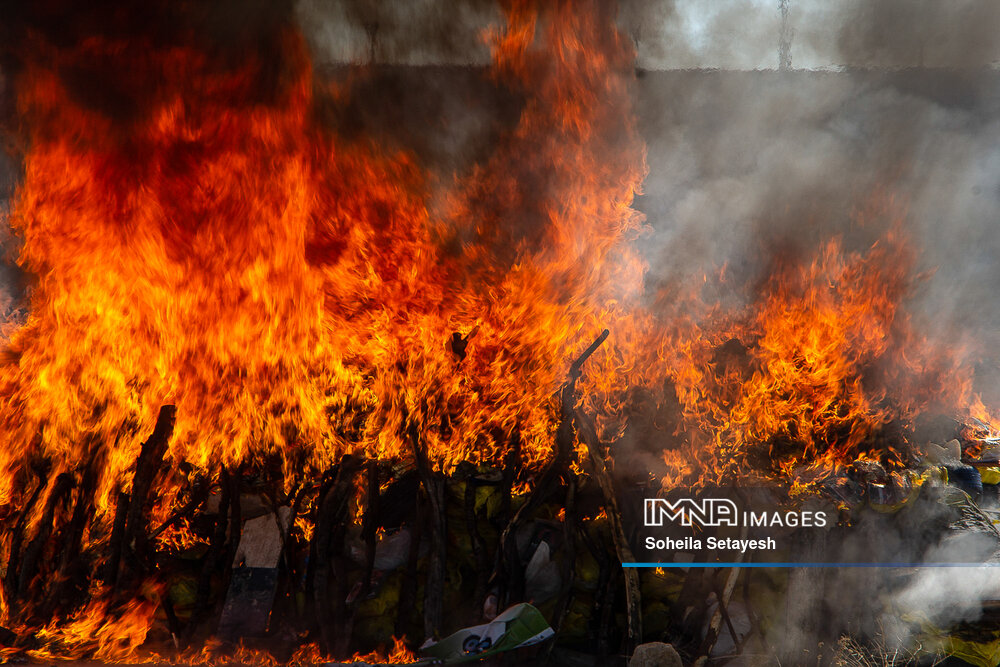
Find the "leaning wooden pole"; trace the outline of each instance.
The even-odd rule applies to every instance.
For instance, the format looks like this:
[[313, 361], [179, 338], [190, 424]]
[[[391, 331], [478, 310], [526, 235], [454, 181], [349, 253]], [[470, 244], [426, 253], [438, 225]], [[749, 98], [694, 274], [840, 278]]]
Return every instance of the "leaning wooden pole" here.
[[[605, 507], [611, 524], [613, 540], [620, 563], [635, 562], [635, 560], [627, 541], [610, 474], [606, 464], [604, 449], [600, 442], [593, 424], [589, 417], [581, 411], [576, 410], [576, 430], [587, 447], [594, 474], [604, 497]], [[641, 597], [638, 573], [635, 568], [625, 567], [623, 571], [626, 585], [627, 627], [627, 644], [628, 654], [632, 653], [642, 640]]]
[[417, 471], [428, 498], [431, 532], [430, 538], [431, 548], [425, 587], [424, 606], [424, 633], [426, 639], [439, 638], [443, 623], [443, 604], [446, 569], [447, 529], [445, 502], [445, 482], [442, 475], [434, 471], [418, 433], [416, 423], [411, 421], [407, 431], [413, 450]]
[[517, 531], [558, 489], [561, 482], [568, 477], [569, 466], [573, 459], [575, 438], [573, 425], [574, 419], [574, 405], [576, 401], [576, 383], [582, 372], [582, 366], [607, 338], [610, 332], [606, 328], [570, 366], [568, 381], [560, 388], [560, 419], [555, 438], [555, 454], [539, 478], [529, 496], [510, 520], [502, 533], [500, 541], [500, 558], [498, 573], [501, 577], [501, 589], [500, 602], [504, 607], [524, 599], [524, 565], [520, 561], [517, 544]]
[[[613, 540], [620, 563], [634, 562], [634, 558], [626, 538], [612, 480], [606, 464], [606, 453], [600, 442], [593, 422], [582, 410], [576, 409], [572, 411], [572, 422], [578, 436], [587, 447], [594, 474], [602, 493], [607, 514], [611, 523]], [[626, 585], [627, 629], [627, 648], [630, 655], [642, 640], [641, 598], [638, 574], [634, 568], [623, 568]], [[582, 372], [582, 366], [604, 342], [611, 332], [605, 328], [600, 335], [571, 366], [568, 388], [571, 392]], [[563, 411], [569, 411], [570, 407], [567, 403], [570, 398], [564, 390], [563, 401]]]
[[[694, 664], [700, 666], [708, 663], [713, 649], [720, 635], [723, 619], [728, 617], [728, 606], [740, 574], [741, 567], [734, 567], [729, 569], [724, 583], [720, 590], [716, 591], [717, 606], [710, 620], [706, 633], [699, 651], [700, 656]], [[739, 537], [745, 539], [749, 530], [745, 525], [741, 529]], [[745, 553], [736, 554], [735, 560], [739, 562], [744, 559]], [[734, 632], [732, 639], [735, 645], [739, 644], [739, 637]], [[731, 623], [729, 632], [732, 632]]]
[[11, 534], [11, 539], [3, 582], [3, 587], [5, 599], [8, 604], [17, 599], [17, 591], [21, 566], [22, 548], [26, 535], [28, 521], [48, 484], [48, 478], [51, 466], [48, 461], [42, 461], [32, 467], [37, 479], [36, 485], [31, 495], [20, 511]]

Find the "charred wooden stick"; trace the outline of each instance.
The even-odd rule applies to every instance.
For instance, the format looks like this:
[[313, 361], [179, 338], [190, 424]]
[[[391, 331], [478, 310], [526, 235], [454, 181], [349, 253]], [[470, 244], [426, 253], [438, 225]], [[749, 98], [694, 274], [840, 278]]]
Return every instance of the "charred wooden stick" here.
[[338, 656], [346, 656], [349, 648], [353, 619], [353, 611], [346, 605], [349, 592], [348, 579], [348, 561], [344, 553], [344, 546], [348, 523], [350, 501], [353, 496], [354, 479], [353, 475], [344, 492], [344, 512], [334, 528], [330, 548], [330, 555], [333, 589], [332, 599], [333, 603], [334, 638], [333, 653]]
[[610, 593], [613, 599], [613, 588], [611, 584], [611, 573], [610, 560], [606, 551], [591, 536], [585, 525], [580, 525], [580, 537], [598, 565], [598, 579], [596, 587], [594, 610], [589, 619], [590, 631], [594, 649], [599, 655], [604, 656], [610, 652], [607, 637], [607, 629], [610, 623], [612, 603], [608, 599]]
[[[596, 479], [604, 497], [605, 508], [611, 524], [611, 532], [618, 558], [621, 563], [634, 562], [634, 557], [626, 540], [624, 529], [611, 478], [606, 466], [604, 451], [592, 422], [582, 411], [576, 411], [576, 429], [587, 448]], [[633, 568], [623, 568], [627, 613], [627, 653], [631, 655], [642, 640], [641, 597], [637, 570]]]
[[180, 508], [175, 511], [158, 527], [149, 535], [149, 540], [153, 541], [160, 537], [165, 531], [182, 519], [191, 517], [208, 499], [210, 486], [200, 478], [194, 482], [191, 494], [191, 498]]
[[329, 654], [329, 647], [332, 642], [332, 633], [329, 627], [324, 628], [324, 620], [329, 621], [329, 613], [325, 605], [329, 575], [320, 569], [328, 567], [328, 560], [324, 558], [321, 566], [320, 549], [328, 554], [328, 541], [329, 521], [326, 517], [331, 504], [327, 497], [333, 486], [340, 466], [336, 464], [324, 474], [319, 485], [315, 502], [315, 510], [313, 535], [309, 543], [309, 554], [304, 584], [305, 590], [306, 608], [310, 613], [307, 617], [310, 630], [317, 630], [321, 648]]
[[[717, 606], [712, 616], [704, 639], [699, 652], [701, 657], [694, 663], [697, 665], [706, 663], [719, 636], [723, 617], [727, 612], [728, 605], [740, 573], [740, 567], [729, 568], [725, 584], [720, 590], [716, 591]], [[733, 637], [734, 645], [740, 640], [730, 626]], [[747, 532], [745, 526], [741, 531], [740, 537], [745, 539]], [[742, 554], [737, 556], [737, 560], [742, 560]]]
[[617, 590], [616, 582], [612, 568], [612, 560], [606, 556], [600, 563], [603, 569], [599, 575], [599, 582], [603, 582], [603, 586], [599, 590], [599, 598], [596, 617], [596, 624], [595, 643], [598, 655], [604, 657], [611, 653], [610, 642], [611, 630], [614, 624], [615, 606], [614, 604]]
[[25, 549], [19, 574], [16, 592], [18, 599], [24, 600], [30, 583], [37, 573], [45, 544], [48, 540], [53, 530], [53, 522], [57, 505], [65, 500], [76, 483], [70, 473], [61, 473], [56, 479], [47, 499], [36, 535], [28, 544]]
[[443, 628], [444, 613], [443, 608], [446, 569], [447, 528], [445, 508], [445, 479], [434, 476], [431, 481], [431, 485], [427, 487], [432, 520], [431, 551], [424, 600], [424, 626], [425, 638], [438, 638]]
[[305, 595], [302, 572], [297, 566], [295, 555], [302, 544], [293, 530], [304, 494], [311, 485], [295, 483], [284, 501], [288, 506], [288, 519], [282, 524], [280, 512], [281, 505], [269, 497], [272, 514], [279, 529], [281, 544], [279, 559], [279, 566], [283, 568], [284, 576], [279, 576], [274, 604], [272, 608], [271, 617], [284, 619], [289, 627], [294, 629], [297, 634], [304, 634], [307, 630], [303, 621], [303, 611], [298, 593]]
[[92, 464], [86, 467], [77, 486], [77, 495], [72, 517], [68, 527], [64, 544], [61, 553], [59, 568], [63, 572], [78, 557], [81, 547], [83, 533], [87, 522], [90, 517], [93, 504], [92, 494], [96, 480], [96, 466]]
[[131, 498], [125, 526], [126, 545], [133, 545], [138, 555], [145, 560], [149, 555], [146, 548], [147, 539], [144, 515], [155, 476], [160, 470], [169, 440], [172, 435], [176, 416], [176, 406], [166, 405], [160, 409], [153, 432], [142, 446], [137, 460], [133, 481]]
[[424, 612], [424, 634], [427, 639], [439, 637], [443, 621], [443, 602], [447, 541], [447, 528], [444, 501], [445, 483], [443, 478], [432, 470], [416, 429], [416, 423], [411, 421], [407, 430], [415, 458], [417, 471], [428, 497], [431, 517], [431, 550], [427, 578], [425, 585]]
[[419, 546], [422, 536], [422, 530], [424, 507], [418, 486], [414, 495], [415, 512], [411, 532], [406, 571], [406, 575], [400, 586], [399, 601], [395, 623], [394, 632], [395, 636], [402, 636], [407, 633], [408, 621], [416, 602], [416, 584], [419, 555]]
[[[288, 575], [284, 579], [288, 598], [294, 602], [298, 591], [306, 592], [301, 587], [302, 580], [301, 573], [297, 568], [295, 555], [297, 539], [293, 538], [294, 533], [292, 531], [301, 510], [301, 505], [307, 493], [312, 487], [308, 484], [304, 484], [296, 490], [292, 496], [288, 521], [288, 535], [282, 545], [282, 558]], [[296, 622], [300, 620], [301, 611], [299, 607], [294, 605]]]
[[359, 462], [353, 456], [345, 455], [339, 464], [334, 478], [321, 492], [314, 537], [314, 567], [312, 581], [313, 604], [319, 628], [322, 647], [327, 653], [334, 654], [339, 652], [346, 639], [343, 632], [346, 621], [346, 579], [341, 555], [353, 480], [359, 468]]
[[229, 507], [231, 503], [240, 501], [238, 497], [232, 498], [228, 469], [223, 467], [220, 476], [220, 502], [214, 530], [209, 543], [209, 548], [204, 558], [197, 585], [194, 607], [180, 643], [182, 648], [187, 648], [199, 626], [207, 617], [211, 594], [212, 580], [225, 556], [226, 537], [228, 525]]
[[372, 459], [367, 462], [366, 475], [366, 505], [362, 523], [362, 537], [366, 544], [366, 555], [365, 570], [361, 594], [362, 598], [371, 591], [377, 543], [377, 531], [379, 524], [379, 475], [377, 459]]
[[[733, 641], [735, 650], [737, 655], [741, 654], [742, 652], [745, 641], [745, 637], [741, 638], [738, 632], [735, 628], [732, 618], [728, 610], [728, 604], [724, 606], [720, 606], [724, 623]], [[717, 591], [717, 595], [719, 595], [719, 591]]]
[[180, 651], [180, 642], [181, 628], [180, 623], [175, 613], [172, 601], [168, 595], [164, 595], [161, 600], [161, 604], [167, 621], [167, 625], [170, 632], [175, 651]]
[[[497, 601], [501, 604], [508, 599], [509, 578], [503, 538], [506, 527], [510, 525], [513, 519], [511, 509], [513, 486], [521, 471], [521, 445], [519, 427], [515, 427], [510, 436], [504, 461], [502, 475], [499, 515], [500, 519], [497, 526], [500, 537], [494, 559], [494, 572], [487, 584], [495, 583], [497, 590]], [[485, 598], [478, 601], [485, 604]]]
[[[233, 570], [236, 565], [235, 562], [242, 536], [241, 471], [237, 469], [229, 474], [227, 481], [230, 487], [229, 520], [229, 529], [221, 564], [222, 578], [222, 591], [229, 591], [232, 581]], [[224, 594], [217, 598], [212, 615], [216, 622], [220, 619], [225, 605], [226, 595]]]
[[230, 486], [229, 525], [226, 554], [226, 571], [230, 570], [237, 554], [242, 533], [242, 515], [240, 474], [239, 470], [229, 473], [228, 482]]
[[108, 557], [100, 577], [104, 585], [113, 589], [117, 588], [122, 551], [122, 544], [125, 534], [125, 528], [130, 500], [130, 495], [120, 490], [116, 500], [116, 508], [109, 540]]
[[19, 514], [12, 533], [11, 544], [3, 585], [8, 603], [15, 598], [17, 592], [18, 580], [21, 564], [21, 551], [28, 519], [47, 485], [50, 465], [48, 461], [41, 461], [36, 465], [32, 466], [37, 478], [36, 486]]
[[610, 333], [608, 329], [604, 329], [600, 335], [588, 347], [573, 363], [570, 368], [570, 378], [575, 379], [581, 374], [583, 365], [605, 341], [608, 337]]
[[140, 557], [140, 564], [149, 567], [152, 559], [148, 552], [144, 514], [148, 497], [156, 474], [159, 470], [172, 432], [177, 409], [172, 404], [161, 407], [153, 432], [141, 448], [133, 477], [132, 494], [119, 493], [109, 546], [109, 555], [102, 578], [104, 583], [118, 589], [122, 558], [130, 549]]
[[[567, 484], [566, 502], [564, 506], [565, 514], [563, 524], [563, 547], [562, 584], [553, 615], [553, 631], [558, 634], [566, 617], [572, 597], [572, 592], [575, 581], [575, 574], [576, 544], [575, 535], [577, 531], [577, 520], [575, 508], [576, 481], [575, 477], [570, 477]], [[547, 653], [550, 654], [556, 643], [551, 641]]]
[[318, 506], [314, 540], [314, 562], [313, 581], [314, 609], [319, 627], [322, 649], [328, 654], [332, 653], [335, 644], [334, 623], [330, 607], [330, 546], [338, 501], [335, 485], [331, 485], [322, 496]]
[[479, 532], [476, 509], [476, 499], [479, 486], [473, 470], [465, 480], [464, 505], [464, 512], [467, 530], [469, 534], [474, 558], [476, 565], [476, 582], [474, 590], [473, 599], [477, 604], [483, 600], [486, 594], [490, 565], [490, 560], [486, 550], [485, 542]]
[[500, 514], [504, 522], [509, 522], [511, 517], [510, 508], [512, 497], [512, 488], [521, 471], [521, 442], [519, 426], [515, 426], [508, 439], [507, 450], [504, 459], [502, 475], [502, 486]]
[[80, 559], [83, 534], [87, 523], [91, 517], [93, 504], [93, 492], [100, 463], [95, 458], [85, 468], [76, 487], [76, 496], [72, 517], [56, 542], [56, 552], [60, 554], [56, 569], [55, 584], [52, 589], [46, 592], [45, 600], [41, 603], [40, 614], [42, 618], [54, 618], [63, 611], [83, 603], [86, 597], [89, 575], [89, 564], [86, 559]]

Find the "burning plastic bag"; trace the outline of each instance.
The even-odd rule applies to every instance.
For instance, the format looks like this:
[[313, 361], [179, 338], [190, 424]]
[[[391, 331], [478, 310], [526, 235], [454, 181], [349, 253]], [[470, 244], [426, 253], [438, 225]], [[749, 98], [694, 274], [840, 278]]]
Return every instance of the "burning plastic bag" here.
[[510, 607], [489, 623], [465, 628], [456, 632], [436, 643], [423, 646], [421, 651], [429, 657], [443, 660], [445, 664], [456, 664], [479, 659], [503, 652], [536, 644], [552, 637], [554, 633], [541, 613], [527, 602]]

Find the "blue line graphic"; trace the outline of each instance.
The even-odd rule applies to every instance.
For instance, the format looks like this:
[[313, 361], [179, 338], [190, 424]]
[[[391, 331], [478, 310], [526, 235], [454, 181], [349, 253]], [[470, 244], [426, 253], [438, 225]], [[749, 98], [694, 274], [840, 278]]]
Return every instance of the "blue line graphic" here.
[[622, 567], [631, 568], [803, 568], [921, 568], [928, 567], [969, 568], [1000, 567], [1000, 562], [977, 563], [951, 562], [932, 563], [904, 562], [867, 563], [847, 562], [695, 562], [629, 562], [622, 563]]

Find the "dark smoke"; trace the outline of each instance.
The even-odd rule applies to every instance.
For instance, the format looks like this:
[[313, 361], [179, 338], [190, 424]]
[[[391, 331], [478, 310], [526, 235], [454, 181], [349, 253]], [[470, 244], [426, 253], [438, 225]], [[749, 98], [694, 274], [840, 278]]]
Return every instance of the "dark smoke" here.
[[[922, 330], [947, 347], [968, 349], [969, 358], [979, 363], [978, 389], [996, 397], [1000, 313], [992, 285], [1000, 284], [1000, 185], [997, 175], [1000, 164], [1000, 70], [985, 65], [1000, 55], [1000, 37], [995, 30], [1000, 6], [989, 2], [948, 3], [879, 1], [841, 4], [821, 15], [815, 2], [790, 2], [794, 33], [791, 54], [793, 66], [804, 52], [812, 60], [822, 51], [841, 71], [648, 71], [640, 79], [639, 109], [651, 166], [640, 203], [659, 241], [650, 255], [652, 285], [681, 284], [726, 266], [731, 286], [756, 283], [768, 270], [775, 252], [809, 255], [818, 243], [839, 235], [852, 250], [866, 247], [884, 231], [887, 220], [869, 219], [860, 227], [854, 215], [874, 193], [890, 197], [906, 212], [904, 228], [919, 254], [914, 274], [933, 273], [929, 279], [915, 282], [908, 306]], [[746, 34], [757, 35], [779, 18], [779, 11], [724, 2], [709, 25], [736, 11], [747, 20]], [[683, 34], [685, 25], [655, 20], [664, 14], [658, 3], [641, 3], [639, 16], [661, 36]], [[759, 62], [760, 40], [753, 42], [745, 52], [728, 56], [743, 63]], [[655, 62], [654, 47], [640, 43], [640, 57]], [[710, 61], [713, 45], [727, 33], [718, 33], [701, 52]], [[772, 66], [777, 64], [778, 32], [774, 32]]]
[[932, 324], [972, 338], [996, 341], [998, 319], [989, 290], [1000, 278], [995, 263], [1000, 241], [995, 233], [1000, 206], [1000, 192], [996, 184], [999, 75], [992, 73], [972, 77], [950, 72], [854, 73], [798, 73], [654, 72], [642, 78], [640, 101], [644, 136], [649, 146], [650, 174], [640, 204], [657, 233], [661, 250], [652, 260], [654, 277], [683, 281], [728, 264], [736, 283], [751, 281], [767, 268], [771, 248], [792, 246], [804, 253], [832, 235], [855, 237], [859, 247], [884, 228], [884, 221], [869, 221], [870, 229], [860, 229], [851, 215], [874, 192], [889, 192], [908, 210], [907, 227], [921, 251], [921, 269], [937, 268], [935, 276], [925, 284], [919, 306]]
[[875, 0], [855, 4], [843, 18], [836, 42], [844, 63], [855, 66], [921, 67], [927, 65], [938, 67], [980, 67], [996, 59], [998, 42], [996, 26], [1000, 24], [1000, 4], [982, 0], [960, 0], [953, 2], [940, 2], [933, 0]]
[[413, 65], [468, 64], [485, 64], [490, 57], [480, 31], [500, 19], [498, 4], [492, 0], [413, 0], [406, 2], [388, 2], [377, 0], [300, 0], [297, 6], [298, 16], [320, 60], [361, 63], [389, 63]]
[[[852, 215], [875, 192], [891, 196], [906, 209], [904, 228], [918, 253], [914, 274], [930, 273], [915, 285], [906, 307], [923, 331], [944, 348], [965, 349], [977, 366], [977, 386], [989, 404], [998, 405], [1000, 378], [1000, 309], [995, 287], [1000, 279], [1000, 70], [986, 66], [1000, 56], [999, 5], [988, 2], [901, 2], [839, 3], [823, 23], [801, 21], [817, 4], [791, 1], [791, 17], [798, 17], [791, 49], [792, 64], [809, 61], [839, 64], [839, 71], [647, 71], [640, 78], [639, 110], [651, 168], [640, 204], [655, 232], [649, 282], [656, 287], [690, 283], [725, 265], [730, 278], [725, 288], [758, 282], [767, 273], [775, 252], [806, 257], [823, 241], [836, 235], [857, 250], [874, 241], [889, 221], [875, 219], [860, 227]], [[996, 598], [999, 580], [995, 567], [980, 570], [929, 568], [906, 573], [892, 570], [825, 571], [819, 580], [810, 570], [793, 574], [781, 652], [803, 659], [805, 649], [815, 651], [816, 627], [837, 628], [905, 647], [913, 630], [899, 620], [902, 614], [915, 614], [942, 628], [979, 618], [983, 600]], [[914, 530], [897, 534], [896, 554], [921, 548], [928, 561], [956, 560], [969, 555], [969, 547], [948, 535], [927, 535]], [[712, 50], [721, 38], [700, 50], [702, 57], [752, 66], [763, 61], [757, 43], [739, 55]], [[777, 66], [777, 2], [771, 16], [750, 16], [745, 31], [765, 35], [764, 24], [774, 28], [769, 69]], [[684, 33], [684, 25], [652, 22], [658, 35]], [[867, 553], [873, 542], [863, 536], [852, 538], [859, 553]], [[753, 294], [729, 291], [720, 297], [749, 303]], [[668, 55], [686, 63], [682, 45], [670, 45]], [[640, 45], [640, 57], [658, 58], [655, 47]], [[646, 3], [646, 18], [662, 11], [656, 3]]]
[[268, 104], [280, 93], [288, 75], [287, 48], [282, 44], [294, 27], [293, 4], [287, 0], [273, 2], [266, 0], [216, 0], [210, 3], [165, 0], [139, 1], [100, 0], [83, 5], [65, 0], [26, 3], [8, 2], [0, 15], [0, 66], [11, 81], [5, 106], [10, 111], [11, 97], [16, 95], [18, 77], [30, 66], [55, 72], [81, 106], [111, 118], [126, 138], [132, 125], [143, 122], [164, 84], [149, 73], [155, 56], [177, 48], [190, 48], [204, 55], [207, 72], [229, 72], [253, 63], [257, 69], [254, 86], [244, 102], [251, 104]]

